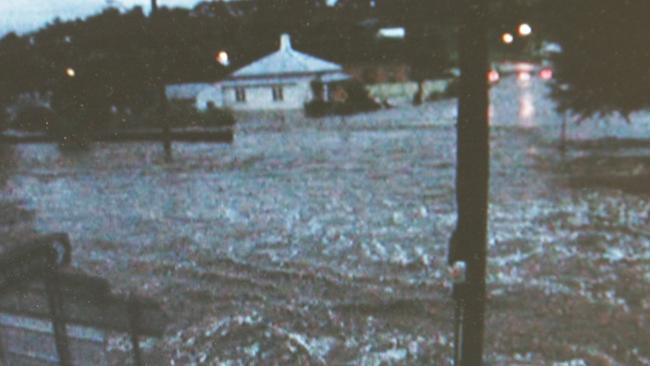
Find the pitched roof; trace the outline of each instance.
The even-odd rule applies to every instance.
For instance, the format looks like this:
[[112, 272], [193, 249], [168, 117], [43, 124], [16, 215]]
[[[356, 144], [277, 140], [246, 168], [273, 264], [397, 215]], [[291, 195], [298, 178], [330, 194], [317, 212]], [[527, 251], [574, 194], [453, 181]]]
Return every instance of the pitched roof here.
[[[245, 86], [256, 87], [263, 86], [286, 85], [296, 84], [304, 82], [305, 78], [314, 79], [314, 74], [305, 74], [303, 75], [272, 75], [260, 77], [242, 78], [232, 78], [224, 80], [218, 84], [222, 87], [240, 87]], [[337, 82], [350, 79], [351, 76], [341, 71], [321, 73], [315, 78], [322, 82], [327, 83]]]
[[276, 76], [285, 74], [296, 75], [303, 74], [339, 72], [342, 71], [342, 66], [292, 49], [290, 39], [288, 34], [281, 35], [281, 44], [279, 50], [260, 59], [234, 72], [228, 79], [263, 77]]

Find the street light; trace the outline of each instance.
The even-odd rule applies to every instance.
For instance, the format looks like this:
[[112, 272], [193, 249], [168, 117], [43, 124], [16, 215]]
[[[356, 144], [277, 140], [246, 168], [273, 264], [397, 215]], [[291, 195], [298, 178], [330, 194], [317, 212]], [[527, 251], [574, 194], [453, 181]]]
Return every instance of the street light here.
[[74, 69], [69, 67], [69, 68], [66, 69], [65, 72], [67, 76], [72, 78], [76, 76], [76, 73]]
[[525, 37], [531, 34], [532, 33], [532, 29], [530, 25], [526, 23], [521, 23], [518, 28], [518, 32], [520, 36]]
[[226, 51], [219, 51], [215, 57], [216, 61], [224, 66], [228, 66], [229, 64], [229, 57]]
[[490, 70], [488, 73], [488, 81], [491, 83], [495, 83], [499, 81], [500, 80], [500, 76], [497, 70]]
[[503, 43], [507, 44], [511, 44], [514, 40], [514, 36], [510, 33], [504, 33], [501, 38]]

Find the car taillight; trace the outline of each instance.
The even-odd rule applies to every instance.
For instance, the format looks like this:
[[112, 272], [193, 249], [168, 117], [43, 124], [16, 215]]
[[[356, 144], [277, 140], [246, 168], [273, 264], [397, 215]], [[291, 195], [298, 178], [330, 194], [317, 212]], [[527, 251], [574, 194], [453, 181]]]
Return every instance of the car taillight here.
[[552, 69], [548, 68], [544, 68], [546, 69], [542, 69], [539, 74], [542, 79], [544, 80], [548, 80], [552, 79], [553, 75], [553, 73]]

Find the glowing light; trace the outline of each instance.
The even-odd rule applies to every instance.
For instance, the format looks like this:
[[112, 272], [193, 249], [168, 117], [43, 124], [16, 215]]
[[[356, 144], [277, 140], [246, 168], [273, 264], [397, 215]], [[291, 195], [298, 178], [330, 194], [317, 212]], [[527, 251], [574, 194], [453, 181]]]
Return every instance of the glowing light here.
[[519, 25], [518, 30], [519, 35], [524, 37], [529, 35], [532, 33], [532, 29], [530, 25], [526, 23], [523, 23]]
[[490, 83], [494, 83], [499, 81], [500, 80], [500, 76], [498, 72], [495, 70], [490, 70], [488, 73], [488, 80]]
[[219, 51], [216, 56], [216, 61], [224, 66], [228, 66], [229, 64], [229, 57], [226, 51]]
[[548, 68], [547, 68], [540, 70], [540, 77], [544, 80], [548, 80], [552, 79], [553, 75], [553, 73], [552, 69]]
[[524, 62], [517, 62], [515, 66], [515, 70], [518, 72], [531, 72], [533, 71], [535, 67], [533, 64]]
[[67, 68], [65, 71], [66, 75], [69, 77], [75, 77], [76, 75], [76, 73], [74, 69], [72, 68]]
[[517, 74], [517, 79], [522, 82], [526, 82], [531, 80], [531, 74], [528, 72], [521, 72]]
[[386, 38], [401, 39], [405, 38], [405, 29], [402, 27], [394, 27], [392, 28], [385, 28], [379, 29], [378, 33], [377, 34], [379, 38]]
[[514, 36], [510, 33], [504, 33], [501, 38], [503, 43], [507, 44], [511, 44], [514, 40]]

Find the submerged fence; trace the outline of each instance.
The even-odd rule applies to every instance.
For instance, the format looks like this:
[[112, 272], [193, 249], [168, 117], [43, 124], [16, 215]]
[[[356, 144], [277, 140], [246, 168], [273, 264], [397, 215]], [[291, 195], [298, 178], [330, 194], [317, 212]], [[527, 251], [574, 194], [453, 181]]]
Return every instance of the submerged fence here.
[[107, 281], [98, 277], [72, 272], [69, 267], [70, 259], [70, 244], [66, 234], [55, 234], [36, 238], [13, 248], [0, 256], [0, 364], [9, 366], [16, 365], [108, 365], [106, 346], [109, 333], [127, 333], [131, 341], [133, 364], [143, 365], [140, 347], [140, 336], [161, 337], [169, 320], [158, 304], [149, 299], [113, 294]]

